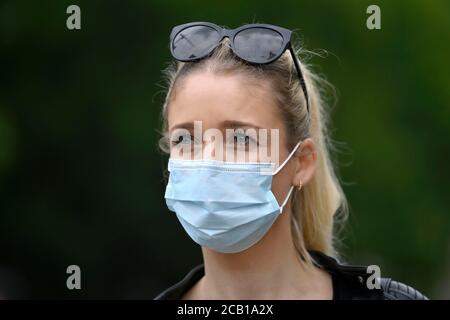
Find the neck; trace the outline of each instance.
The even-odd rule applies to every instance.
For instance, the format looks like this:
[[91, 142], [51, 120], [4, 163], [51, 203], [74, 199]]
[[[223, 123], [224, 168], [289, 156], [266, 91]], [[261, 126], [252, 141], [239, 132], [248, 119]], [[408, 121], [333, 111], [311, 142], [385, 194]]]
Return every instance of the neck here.
[[203, 253], [205, 269], [205, 275], [199, 283], [199, 292], [204, 294], [205, 299], [307, 299], [322, 292], [324, 282], [318, 278], [326, 273], [316, 268], [308, 268], [303, 265], [295, 249], [291, 233], [288, 212], [283, 212], [284, 216], [279, 217], [269, 231], [257, 244], [242, 252], [230, 254], [224, 254], [203, 247]]

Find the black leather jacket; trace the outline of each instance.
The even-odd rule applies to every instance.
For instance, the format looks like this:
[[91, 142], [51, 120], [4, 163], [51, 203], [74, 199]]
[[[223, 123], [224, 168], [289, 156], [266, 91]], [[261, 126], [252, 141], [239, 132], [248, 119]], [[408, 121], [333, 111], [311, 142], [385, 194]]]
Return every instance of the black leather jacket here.
[[[332, 275], [333, 291], [333, 300], [340, 300], [427, 300], [429, 299], [415, 289], [407, 285], [389, 278], [380, 278], [380, 289], [374, 288], [370, 290], [366, 284], [368, 277], [372, 275], [367, 272], [367, 266], [361, 266], [345, 264], [339, 262], [335, 259], [320, 252], [314, 251], [309, 251], [317, 266], [327, 271]], [[155, 300], [169, 300], [180, 299], [204, 274], [204, 267], [202, 263], [193, 269], [179, 282], [165, 290], [156, 297]]]

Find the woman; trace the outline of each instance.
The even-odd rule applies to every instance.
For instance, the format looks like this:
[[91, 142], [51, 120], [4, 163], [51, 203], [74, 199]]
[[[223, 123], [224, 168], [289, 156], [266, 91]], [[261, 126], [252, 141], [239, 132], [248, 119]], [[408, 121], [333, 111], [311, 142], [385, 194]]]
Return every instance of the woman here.
[[165, 195], [168, 208], [175, 213], [184, 229], [195, 242], [201, 245], [204, 263], [191, 270], [183, 280], [158, 295], [155, 299], [427, 299], [416, 290], [403, 284], [373, 273], [373, 268], [341, 264], [337, 259], [334, 232], [338, 213], [345, 217], [347, 206], [345, 196], [333, 169], [329, 156], [325, 109], [318, 86], [318, 78], [299, 61], [291, 43], [291, 31], [277, 26], [258, 24], [245, 25], [233, 30], [225, 29], [211, 23], [197, 22], [174, 27], [171, 34], [170, 50], [176, 62], [167, 70], [169, 88], [163, 110], [163, 136], [160, 144], [163, 150], [170, 153], [169, 166], [170, 175]]

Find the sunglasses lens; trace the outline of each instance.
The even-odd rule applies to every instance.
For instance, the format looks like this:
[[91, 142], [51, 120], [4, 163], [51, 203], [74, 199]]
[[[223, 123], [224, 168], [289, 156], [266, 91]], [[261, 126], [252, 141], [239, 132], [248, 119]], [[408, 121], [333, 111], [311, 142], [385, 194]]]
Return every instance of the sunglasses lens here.
[[283, 38], [277, 31], [269, 29], [257, 27], [258, 28], [252, 28], [241, 31], [234, 37], [234, 46], [237, 54], [243, 59], [255, 63], [266, 63], [272, 60], [282, 52]]
[[219, 33], [213, 28], [206, 26], [192, 26], [194, 27], [189, 27], [179, 32], [175, 37], [171, 45], [173, 53], [176, 59], [183, 60], [194, 60], [203, 57], [212, 51], [218, 43], [220, 39]]

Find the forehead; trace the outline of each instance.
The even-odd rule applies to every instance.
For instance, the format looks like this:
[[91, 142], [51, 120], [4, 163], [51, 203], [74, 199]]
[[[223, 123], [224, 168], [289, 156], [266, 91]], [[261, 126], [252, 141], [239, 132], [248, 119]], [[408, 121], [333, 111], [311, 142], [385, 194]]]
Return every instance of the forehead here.
[[281, 119], [280, 112], [269, 82], [261, 80], [257, 83], [252, 79], [239, 74], [213, 74], [209, 72], [193, 73], [185, 78], [176, 89], [169, 105], [168, 113], [169, 129], [178, 123], [202, 120], [206, 126], [212, 126], [217, 125], [225, 120], [236, 120], [253, 123], [257, 126], [264, 128], [280, 128], [281, 124]]

